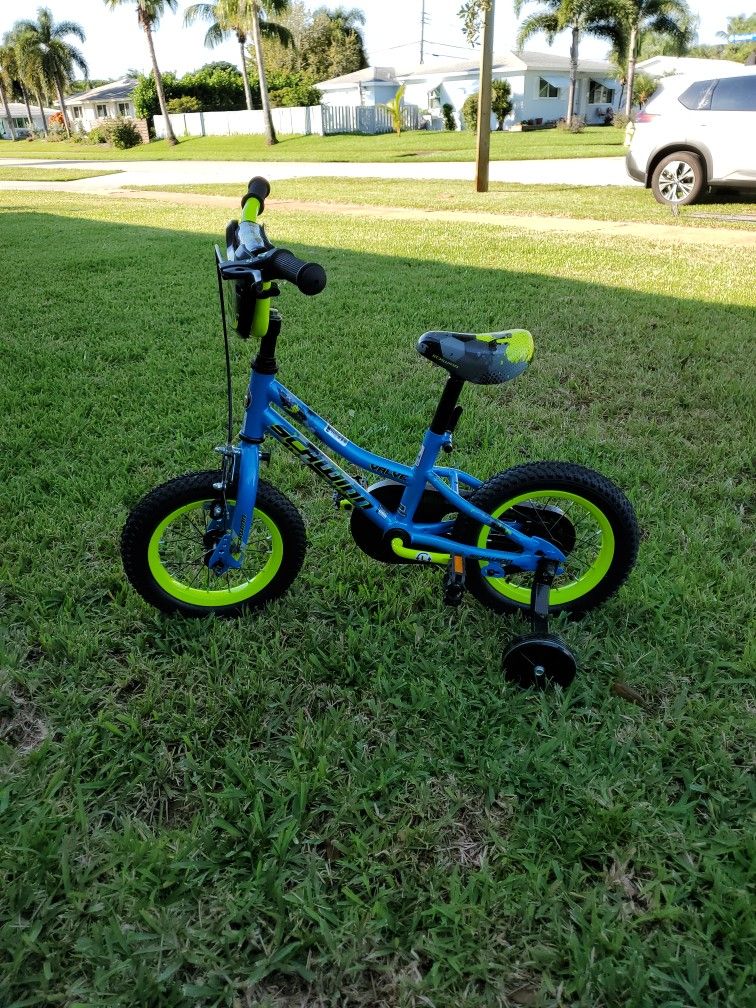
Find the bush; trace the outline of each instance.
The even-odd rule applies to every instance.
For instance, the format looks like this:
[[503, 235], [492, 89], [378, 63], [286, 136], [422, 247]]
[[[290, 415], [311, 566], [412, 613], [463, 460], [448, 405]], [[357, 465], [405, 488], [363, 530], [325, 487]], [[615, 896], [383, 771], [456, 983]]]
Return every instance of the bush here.
[[63, 128], [65, 124], [62, 112], [56, 112], [48, 117], [48, 124], [51, 129], [58, 127]]
[[613, 125], [621, 129], [625, 129], [627, 125], [631, 120], [624, 112], [615, 112], [613, 119]]
[[474, 131], [477, 129], [478, 105], [478, 93], [468, 95], [463, 104], [461, 110], [462, 119], [467, 129]]
[[442, 106], [442, 111], [444, 123], [444, 129], [447, 131], [456, 131], [456, 122], [454, 116], [454, 109], [452, 104], [448, 103], [444, 103]]
[[[61, 126], [55, 125], [48, 129], [46, 138], [48, 142], [62, 142], [68, 139], [68, 135], [62, 125]], [[35, 133], [35, 137], [41, 138], [45, 138], [44, 133], [40, 132]]]
[[583, 117], [579, 116], [573, 116], [571, 122], [568, 124], [565, 119], [560, 119], [557, 123], [556, 128], [561, 131], [565, 131], [574, 134], [584, 133], [585, 127], [585, 121]]
[[110, 140], [109, 132], [107, 122], [97, 124], [91, 129], [87, 135], [87, 139], [90, 143], [101, 144], [108, 144]]
[[174, 98], [167, 102], [167, 109], [170, 114], [195, 113], [202, 111], [200, 102], [194, 96], [183, 96]]
[[120, 149], [129, 149], [141, 144], [142, 140], [141, 135], [132, 121], [125, 118], [120, 118], [113, 121], [109, 129], [110, 141], [115, 148]]
[[511, 113], [513, 106], [511, 99], [511, 87], [508, 81], [504, 80], [492, 80], [492, 92], [491, 99], [492, 111], [497, 120], [497, 131], [503, 131], [505, 118]]

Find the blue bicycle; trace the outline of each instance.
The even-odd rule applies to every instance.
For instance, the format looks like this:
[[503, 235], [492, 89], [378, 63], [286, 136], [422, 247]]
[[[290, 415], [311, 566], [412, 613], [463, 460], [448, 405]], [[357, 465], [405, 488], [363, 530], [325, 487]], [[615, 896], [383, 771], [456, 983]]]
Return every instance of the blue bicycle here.
[[[362, 449], [277, 380], [276, 348], [282, 318], [270, 303], [280, 292], [277, 281], [285, 280], [312, 297], [327, 284], [323, 268], [272, 246], [257, 219], [271, 188], [264, 179], [254, 178], [242, 202], [241, 222], [231, 221], [226, 230], [226, 253], [215, 247], [225, 345], [229, 413], [227, 443], [220, 447], [222, 469], [180, 476], [151, 491], [132, 509], [121, 536], [125, 573], [142, 598], [163, 611], [191, 616], [238, 615], [284, 594], [302, 568], [306, 547], [305, 526], [292, 502], [259, 476], [266, 438], [274, 438], [332, 486], [337, 505], [351, 512], [350, 529], [357, 546], [377, 561], [396, 564], [436, 564], [445, 568], [444, 601], [459, 605], [466, 590], [487, 607], [501, 613], [529, 611], [533, 632], [510, 642], [503, 659], [506, 677], [522, 686], [567, 685], [575, 675], [576, 660], [565, 644], [548, 630], [548, 615], [564, 611], [579, 616], [601, 604], [623, 584], [636, 560], [639, 536], [633, 509], [626, 497], [605, 477], [581, 466], [562, 462], [533, 462], [500, 473], [483, 482], [456, 468], [437, 464], [440, 454], [451, 452], [453, 435], [463, 409], [457, 404], [465, 381], [486, 385], [508, 382], [526, 370], [534, 352], [531, 334], [521, 329], [485, 334], [426, 332], [418, 342], [419, 353], [448, 372], [446, 384], [414, 465], [409, 466]], [[245, 399], [245, 417], [236, 445], [231, 432], [231, 388], [225, 301], [230, 291], [234, 326], [240, 336], [260, 338]], [[380, 479], [369, 487], [337, 464], [307, 434], [345, 461]]]

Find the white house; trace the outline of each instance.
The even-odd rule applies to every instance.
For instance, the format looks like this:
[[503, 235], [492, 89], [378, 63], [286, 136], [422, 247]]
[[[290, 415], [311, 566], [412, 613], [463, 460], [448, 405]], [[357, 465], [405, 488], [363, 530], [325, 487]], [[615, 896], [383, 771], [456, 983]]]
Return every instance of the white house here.
[[[457, 122], [462, 125], [460, 111], [465, 98], [479, 90], [479, 59], [463, 60], [423, 64], [405, 72], [375, 67], [317, 84], [323, 95], [323, 105], [372, 105], [384, 103], [394, 95], [401, 84], [405, 85], [404, 102], [430, 112], [440, 127], [443, 103], [452, 104]], [[566, 114], [570, 66], [569, 57], [523, 51], [518, 53], [510, 52], [494, 57], [492, 78], [509, 80], [512, 91], [513, 111], [504, 122], [507, 130], [524, 120], [556, 121]], [[607, 61], [579, 60], [575, 112], [589, 123], [603, 123], [608, 109], [618, 109], [620, 99], [619, 86]], [[492, 116], [492, 128], [497, 123]]]
[[[15, 130], [26, 136], [30, 131], [29, 119], [25, 103], [8, 102], [11, 119]], [[39, 105], [30, 105], [33, 122], [33, 130], [43, 130], [43, 114], [46, 120], [57, 110], [53, 108], [43, 107], [41, 113]], [[4, 106], [0, 104], [0, 138], [10, 139], [11, 135]]]
[[[507, 130], [524, 120], [556, 121], [566, 115], [569, 83], [570, 62], [568, 57], [524, 51], [506, 53], [493, 57], [493, 80], [507, 80], [511, 85], [513, 110], [503, 123]], [[442, 104], [452, 104], [457, 121], [461, 124], [460, 110], [467, 96], [479, 91], [479, 60], [462, 60], [440, 65], [424, 65], [398, 77], [406, 84], [404, 100], [429, 110], [434, 116], [440, 116]], [[605, 61], [579, 60], [574, 111], [590, 124], [603, 123], [608, 108], [617, 109], [619, 104], [619, 85], [614, 77], [611, 65]], [[492, 128], [497, 123], [492, 116]]]
[[319, 83], [315, 86], [322, 92], [322, 104], [334, 106], [373, 106], [383, 104], [392, 99], [399, 86], [394, 67], [369, 67], [364, 69]]
[[66, 99], [66, 105], [72, 124], [88, 132], [100, 119], [125, 117], [134, 119], [135, 113], [132, 95], [137, 82], [131, 78], [125, 77], [119, 80], [97, 87]]

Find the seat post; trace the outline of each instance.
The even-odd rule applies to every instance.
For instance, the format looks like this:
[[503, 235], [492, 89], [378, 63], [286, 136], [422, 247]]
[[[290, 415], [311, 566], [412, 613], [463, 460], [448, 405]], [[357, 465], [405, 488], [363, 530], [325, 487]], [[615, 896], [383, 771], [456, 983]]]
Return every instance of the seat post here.
[[451, 374], [446, 382], [432, 421], [430, 429], [432, 433], [440, 435], [452, 428], [453, 414], [464, 384], [464, 380]]

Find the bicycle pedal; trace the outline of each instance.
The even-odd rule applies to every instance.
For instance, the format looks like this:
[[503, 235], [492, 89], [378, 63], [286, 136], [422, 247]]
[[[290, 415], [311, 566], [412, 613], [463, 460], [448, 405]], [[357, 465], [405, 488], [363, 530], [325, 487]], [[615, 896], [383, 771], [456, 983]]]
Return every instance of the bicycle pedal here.
[[443, 600], [446, 605], [458, 607], [463, 601], [465, 589], [465, 562], [462, 556], [451, 555], [443, 583], [444, 593]]

